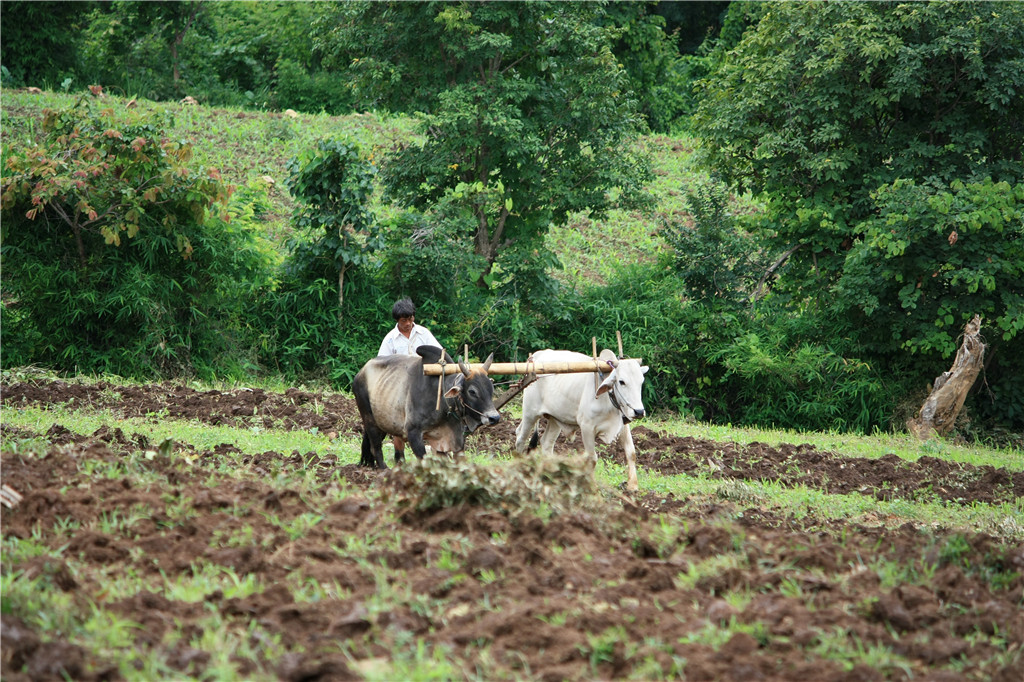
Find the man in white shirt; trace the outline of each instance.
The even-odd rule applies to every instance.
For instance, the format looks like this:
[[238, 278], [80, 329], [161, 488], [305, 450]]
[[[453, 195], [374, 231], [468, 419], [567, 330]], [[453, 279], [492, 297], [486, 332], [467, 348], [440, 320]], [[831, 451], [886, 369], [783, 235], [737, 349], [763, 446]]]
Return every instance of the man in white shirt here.
[[410, 298], [404, 298], [395, 302], [392, 312], [392, 316], [396, 321], [396, 326], [384, 338], [377, 356], [404, 354], [414, 354], [418, 347], [424, 345], [442, 346], [428, 329], [415, 323], [415, 307]]
[[[431, 345], [441, 348], [440, 344], [428, 329], [415, 323], [415, 306], [409, 297], [395, 301], [391, 314], [396, 321], [396, 326], [384, 338], [377, 356], [408, 354], [415, 354], [416, 349], [423, 345]], [[396, 453], [404, 452], [404, 439], [398, 436], [393, 436], [392, 441]]]

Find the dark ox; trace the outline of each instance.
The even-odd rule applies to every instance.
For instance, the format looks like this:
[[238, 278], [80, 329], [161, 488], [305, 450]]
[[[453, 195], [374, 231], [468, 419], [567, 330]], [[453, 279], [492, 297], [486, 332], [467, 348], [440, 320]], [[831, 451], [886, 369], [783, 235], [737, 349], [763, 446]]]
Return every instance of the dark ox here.
[[[415, 355], [397, 355], [376, 357], [367, 362], [354, 379], [353, 392], [364, 426], [361, 465], [384, 469], [382, 443], [385, 435], [400, 436], [408, 442], [418, 459], [425, 455], [427, 443], [437, 452], [458, 453], [463, 451], [466, 432], [473, 433], [480, 425], [497, 423], [501, 418], [493, 404], [493, 383], [486, 373], [494, 354], [488, 357], [481, 370], [472, 371], [464, 362], [458, 362], [461, 372], [443, 376], [426, 376], [423, 370], [423, 363], [435, 364], [440, 360], [442, 349], [432, 346], [421, 346]], [[438, 382], [443, 380], [442, 400], [437, 408]], [[396, 448], [395, 463], [404, 461], [404, 451]], [[454, 360], [445, 353], [446, 362], [454, 364]]]

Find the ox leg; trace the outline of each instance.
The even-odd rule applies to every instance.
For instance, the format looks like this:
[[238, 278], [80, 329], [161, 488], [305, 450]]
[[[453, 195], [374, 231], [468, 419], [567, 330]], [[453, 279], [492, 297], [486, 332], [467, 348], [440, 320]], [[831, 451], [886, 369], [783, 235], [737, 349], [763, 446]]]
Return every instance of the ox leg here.
[[405, 442], [403, 438], [399, 436], [394, 436], [392, 440], [394, 448], [394, 460], [396, 464], [404, 462], [405, 458], [404, 453]]
[[523, 417], [516, 430], [516, 439], [515, 448], [518, 453], [524, 454], [529, 450], [529, 445], [536, 430], [537, 423], [541, 415], [529, 415], [524, 411]]
[[545, 430], [540, 439], [540, 448], [542, 453], [546, 456], [552, 456], [554, 452], [554, 446], [563, 429], [562, 424], [550, 416], [548, 416]]
[[381, 469], [387, 468], [384, 462], [382, 443], [385, 434], [375, 426], [371, 425], [364, 425], [364, 431], [361, 454], [361, 465]]
[[638, 491], [638, 483], [636, 467], [635, 446], [631, 434], [630, 426], [624, 423], [620, 436], [620, 443], [622, 444], [627, 463], [627, 475], [626, 490], [633, 492]]
[[426, 445], [423, 436], [422, 430], [418, 429], [408, 429], [408, 436], [407, 441], [416, 457], [421, 460], [426, 454]]
[[374, 458], [370, 441], [370, 439], [364, 427], [364, 431], [362, 440], [360, 466], [374, 467]]
[[592, 475], [596, 470], [597, 459], [596, 446], [597, 436], [594, 428], [581, 426], [580, 431], [588, 466]]

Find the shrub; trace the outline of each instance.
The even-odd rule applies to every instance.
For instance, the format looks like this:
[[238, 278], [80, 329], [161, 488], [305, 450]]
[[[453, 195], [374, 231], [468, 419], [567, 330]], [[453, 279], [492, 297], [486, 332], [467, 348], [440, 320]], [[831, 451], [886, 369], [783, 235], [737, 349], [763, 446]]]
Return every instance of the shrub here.
[[278, 109], [290, 108], [307, 113], [318, 113], [322, 111], [336, 115], [347, 113], [352, 110], [352, 95], [346, 79], [338, 74], [321, 71], [311, 72], [293, 59], [282, 58], [277, 61], [275, 69], [275, 79], [271, 99], [273, 106]]
[[45, 112], [43, 146], [5, 147], [2, 192], [3, 227], [4, 335], [20, 339], [13, 348], [5, 344], [4, 365], [40, 363], [71, 371], [112, 372], [130, 377], [198, 372], [208, 377], [235, 347], [246, 326], [241, 317], [244, 301], [265, 277], [264, 260], [253, 233], [244, 225], [228, 223], [221, 208], [231, 190], [220, 182], [217, 170], [190, 166], [190, 145], [165, 139], [161, 122], [126, 114], [124, 120], [108, 109], [97, 114], [87, 100], [80, 100], [69, 109]]

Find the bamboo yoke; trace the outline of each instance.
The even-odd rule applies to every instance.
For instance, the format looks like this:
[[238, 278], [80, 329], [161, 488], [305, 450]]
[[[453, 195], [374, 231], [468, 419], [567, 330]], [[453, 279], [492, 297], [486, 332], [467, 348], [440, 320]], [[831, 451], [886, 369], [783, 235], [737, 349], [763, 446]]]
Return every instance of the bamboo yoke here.
[[[547, 362], [538, 363], [529, 358], [524, 362], [493, 362], [487, 369], [487, 375], [524, 375], [520, 382], [494, 400], [495, 407], [499, 409], [536, 379], [538, 374], [587, 373], [594, 373], [596, 384], [600, 381], [599, 374], [611, 372], [614, 368], [610, 363], [597, 358], [596, 337], [592, 337], [592, 360]], [[423, 365], [424, 374], [430, 376], [447, 375], [462, 371], [462, 365], [467, 366], [470, 372], [483, 370], [483, 363], [465, 363], [461, 362], [451, 363], [442, 362]], [[621, 332], [616, 331], [620, 360], [624, 360]], [[439, 409], [441, 400], [441, 386], [444, 382], [439, 382], [437, 404]], [[465, 345], [463, 358], [468, 358], [468, 345]], [[642, 358], [632, 358], [642, 363]], [[442, 360], [446, 355], [442, 349]]]
[[[609, 362], [597, 359], [596, 338], [592, 338], [593, 352], [593, 359], [585, 361], [567, 361], [536, 363], [530, 359], [525, 362], [493, 362], [487, 370], [488, 375], [549, 374], [594, 372], [607, 373], [613, 369]], [[461, 371], [460, 363], [437, 363], [423, 365], [424, 373], [429, 376], [449, 375]], [[619, 360], [628, 359], [623, 357], [621, 333], [617, 332]], [[472, 363], [467, 365], [471, 372], [482, 369], [483, 363]], [[468, 356], [468, 344], [464, 350], [464, 358]], [[641, 358], [633, 358], [639, 362], [643, 363]]]

